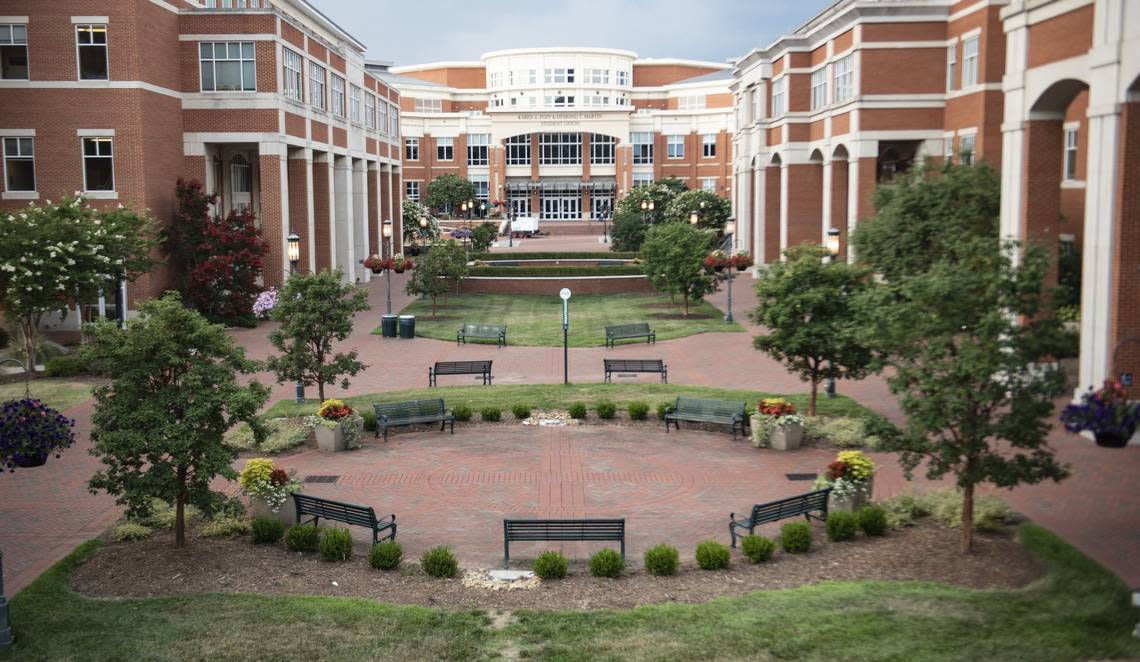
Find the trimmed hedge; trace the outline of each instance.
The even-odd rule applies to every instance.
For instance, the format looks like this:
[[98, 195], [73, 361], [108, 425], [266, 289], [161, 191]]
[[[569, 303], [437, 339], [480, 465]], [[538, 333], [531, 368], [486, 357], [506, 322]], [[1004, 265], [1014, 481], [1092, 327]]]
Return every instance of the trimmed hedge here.
[[389, 540], [375, 544], [371, 549], [369, 555], [369, 565], [375, 569], [386, 570], [393, 570], [397, 568], [401, 562], [403, 553], [401, 545], [393, 540]]
[[292, 551], [303, 552], [315, 552], [319, 550], [320, 538], [320, 532], [316, 526], [312, 524], [299, 524], [291, 527], [286, 531], [285, 540], [287, 548]]
[[781, 529], [780, 538], [781, 546], [785, 552], [792, 553], [804, 553], [810, 550], [812, 539], [811, 529], [810, 525], [804, 522], [791, 522], [783, 525]]
[[326, 561], [347, 561], [352, 555], [352, 541], [350, 532], [346, 529], [334, 528], [324, 530], [320, 539], [319, 548], [321, 558]]
[[669, 576], [675, 574], [680, 564], [678, 549], [666, 544], [659, 544], [645, 551], [644, 559], [646, 570], [653, 576]]
[[741, 549], [743, 554], [754, 564], [771, 559], [775, 546], [774, 541], [766, 537], [755, 535], [749, 535], [742, 538], [741, 543]]
[[711, 540], [705, 540], [698, 544], [695, 556], [698, 564], [701, 569], [708, 570], [714, 570], [726, 568], [730, 565], [730, 553], [728, 547], [718, 542]]
[[470, 267], [466, 277], [563, 277], [586, 276], [613, 276], [644, 275], [644, 268], [640, 265], [616, 265], [614, 266], [584, 266], [578, 267], [568, 266], [526, 267], [492, 266], [478, 266]]
[[566, 576], [568, 568], [568, 562], [565, 556], [556, 551], [543, 551], [535, 560], [533, 564], [533, 572], [541, 579], [546, 580], [561, 579]]
[[855, 515], [851, 513], [840, 511], [835, 511], [828, 514], [825, 522], [827, 535], [830, 540], [836, 542], [850, 540], [854, 537], [858, 529], [858, 525]]
[[598, 577], [615, 578], [621, 575], [625, 565], [624, 558], [616, 551], [609, 548], [605, 548], [592, 555], [589, 562], [591, 575]]
[[471, 260], [485, 261], [490, 260], [542, 260], [565, 259], [632, 259], [641, 257], [640, 252], [619, 251], [605, 252], [601, 251], [589, 252], [562, 252], [553, 251], [549, 252], [512, 252], [506, 253], [472, 252], [470, 256]]
[[254, 544], [272, 544], [280, 541], [285, 531], [285, 527], [282, 521], [274, 517], [256, 517], [251, 522], [251, 530]]

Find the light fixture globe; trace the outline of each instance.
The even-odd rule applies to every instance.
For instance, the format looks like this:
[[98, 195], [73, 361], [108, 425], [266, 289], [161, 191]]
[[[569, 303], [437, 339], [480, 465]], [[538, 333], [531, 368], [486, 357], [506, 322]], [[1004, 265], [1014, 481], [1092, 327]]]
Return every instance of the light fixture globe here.
[[840, 230], [835, 227], [830, 227], [827, 232], [826, 247], [827, 252], [833, 257], [839, 255], [839, 244]]
[[290, 263], [295, 266], [300, 260], [300, 237], [294, 232], [290, 232], [286, 239], [287, 243], [287, 258]]

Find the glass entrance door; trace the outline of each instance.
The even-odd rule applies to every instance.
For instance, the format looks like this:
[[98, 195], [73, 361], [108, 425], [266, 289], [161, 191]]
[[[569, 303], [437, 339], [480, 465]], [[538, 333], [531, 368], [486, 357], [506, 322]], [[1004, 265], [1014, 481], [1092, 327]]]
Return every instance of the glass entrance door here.
[[559, 194], [561, 195], [544, 195], [541, 200], [542, 204], [541, 218], [545, 220], [581, 220], [581, 198], [577, 195]]
[[605, 217], [608, 210], [612, 209], [613, 199], [613, 193], [609, 194], [596, 193], [591, 196], [591, 219], [596, 220], [600, 220]]

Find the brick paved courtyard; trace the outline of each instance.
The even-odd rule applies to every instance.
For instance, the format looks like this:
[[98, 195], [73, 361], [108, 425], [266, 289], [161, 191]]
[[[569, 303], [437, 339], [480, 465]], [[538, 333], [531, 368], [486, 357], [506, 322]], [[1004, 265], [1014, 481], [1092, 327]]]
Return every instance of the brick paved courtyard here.
[[[372, 444], [358, 452], [329, 456], [312, 451], [291, 456], [285, 464], [303, 474], [340, 475], [335, 485], [310, 485], [307, 491], [366, 503], [398, 514], [401, 540], [413, 556], [431, 544], [452, 543], [465, 563], [491, 565], [500, 559], [502, 516], [616, 515], [630, 518], [630, 550], [636, 559], [647, 544], [671, 539], [684, 551], [703, 536], [725, 540], [727, 512], [746, 508], [750, 503], [802, 491], [808, 484], [787, 481], [785, 473], [818, 471], [832, 454], [812, 449], [788, 454], [757, 450], [723, 433], [687, 431], [666, 436], [663, 431], [599, 426], [555, 429], [461, 426], [454, 437], [420, 430], [395, 436], [387, 446]], [[1062, 460], [1073, 464], [1073, 477], [1058, 485], [1025, 486], [1004, 495], [1019, 512], [1047, 526], [1120, 575], [1130, 586], [1140, 585], [1140, 499], [1135, 498], [1134, 476], [1140, 474], [1140, 447], [1106, 451], [1056, 429], [1051, 436]], [[81, 542], [97, 535], [119, 515], [110, 498], [88, 493], [84, 485], [98, 464], [87, 452], [90, 402], [66, 412], [77, 419], [81, 442], [43, 470], [5, 474], [0, 480], [0, 517], [8, 593], [13, 594]], [[561, 381], [561, 348], [475, 347], [421, 339], [412, 341], [384, 340], [370, 334], [384, 308], [384, 281], [369, 284], [372, 311], [362, 315], [345, 346], [359, 348], [368, 367], [344, 395], [426, 386], [426, 367], [431, 361], [462, 357], [494, 357], [497, 383], [556, 383]], [[804, 391], [803, 383], [751, 348], [751, 334], [707, 334], [644, 346], [571, 349], [571, 381], [601, 381], [601, 356], [662, 357], [669, 363], [671, 382], [786, 392]], [[897, 421], [899, 411], [880, 376], [841, 386], [840, 391]], [[890, 496], [908, 487], [891, 455], [874, 455], [883, 468], [875, 484], [876, 499]], [[257, 359], [269, 354], [268, 325], [233, 332]], [[734, 288], [735, 314], [742, 323], [754, 301], [745, 279]], [[393, 306], [398, 311], [408, 300], [401, 279], [393, 281]], [[274, 400], [292, 397], [292, 384], [274, 387]], [[534, 552], [521, 544], [512, 554], [520, 558]], [[582, 557], [592, 546], [566, 550]], [[711, 299], [723, 309], [723, 291]]]

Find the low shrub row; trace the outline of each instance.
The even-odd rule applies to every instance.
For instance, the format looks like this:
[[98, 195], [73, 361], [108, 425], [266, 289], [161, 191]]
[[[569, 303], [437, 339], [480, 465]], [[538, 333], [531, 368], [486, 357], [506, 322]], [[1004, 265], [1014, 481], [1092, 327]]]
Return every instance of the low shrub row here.
[[517, 267], [505, 266], [476, 266], [469, 268], [467, 277], [516, 277], [521, 278], [530, 277], [623, 276], [644, 275], [644, 268], [640, 265], [627, 265], [623, 264], [610, 266], [521, 266]]
[[490, 260], [543, 260], [566, 259], [632, 259], [641, 257], [639, 252], [619, 251], [605, 252], [601, 251], [589, 252], [562, 252], [553, 251], [549, 252], [514, 252], [506, 253], [474, 252], [470, 254], [471, 260], [485, 261]]

